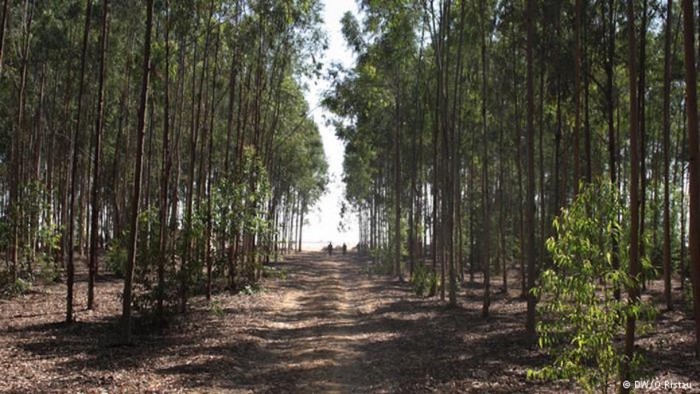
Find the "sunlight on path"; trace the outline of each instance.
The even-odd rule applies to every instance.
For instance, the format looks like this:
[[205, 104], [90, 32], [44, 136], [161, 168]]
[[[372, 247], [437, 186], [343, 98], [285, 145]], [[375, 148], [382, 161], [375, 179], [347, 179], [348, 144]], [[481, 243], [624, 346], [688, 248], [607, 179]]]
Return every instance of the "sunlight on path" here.
[[363, 331], [360, 323], [364, 314], [368, 312], [367, 306], [361, 307], [361, 297], [367, 294], [368, 282], [360, 272], [360, 266], [341, 256], [322, 257], [321, 253], [307, 253], [302, 258], [304, 268], [288, 281], [298, 289], [286, 291], [279, 310], [275, 314], [273, 327], [278, 329], [270, 339], [275, 352], [279, 352], [278, 364], [275, 368], [299, 371], [299, 379], [296, 383], [296, 390], [315, 392], [347, 392], [359, 387], [364, 387], [363, 378], [368, 367], [357, 348], [368, 339], [369, 334]]

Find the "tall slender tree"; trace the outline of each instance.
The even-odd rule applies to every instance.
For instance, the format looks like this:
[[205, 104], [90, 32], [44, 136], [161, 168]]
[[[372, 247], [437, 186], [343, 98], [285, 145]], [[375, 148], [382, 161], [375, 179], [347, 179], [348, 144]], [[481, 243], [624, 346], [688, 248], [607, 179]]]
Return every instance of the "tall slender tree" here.
[[5, 32], [9, 17], [9, 13], [10, 9], [9, 8], [10, 0], [4, 0], [2, 10], [2, 18], [0, 21], [0, 76], [2, 76], [4, 54], [5, 42]]
[[581, 80], [582, 68], [581, 29], [583, 14], [583, 9], [582, 0], [575, 0], [575, 84], [574, 91], [575, 119], [573, 139], [574, 181], [575, 179], [574, 190], [575, 194], [578, 190], [578, 184], [581, 178], [580, 153], [580, 139], [581, 117]]
[[170, 114], [170, 43], [171, 17], [170, 0], [165, 0], [165, 7], [166, 19], [164, 29], [165, 50], [164, 67], [163, 108], [163, 130], [162, 153], [162, 166], [160, 192], [159, 222], [160, 222], [159, 241], [158, 286], [156, 308], [159, 316], [163, 317], [163, 306], [165, 294], [165, 268], [168, 258], [167, 248], [168, 236], [167, 216], [168, 214], [168, 196], [170, 189], [169, 181], [172, 168], [172, 158], [170, 142], [170, 127], [171, 123]]
[[700, 132], [698, 126], [697, 91], [697, 73], [695, 60], [694, 29], [694, 21], [695, 17], [692, 0], [682, 0], [684, 43], [684, 58], [686, 97], [686, 109], [688, 137], [688, 172], [689, 196], [688, 200], [689, 210], [689, 228], [688, 232], [689, 240], [688, 245], [692, 278], [696, 342], [695, 347], [696, 357], [700, 359], [700, 144]]
[[92, 203], [91, 212], [90, 241], [89, 271], [88, 282], [87, 309], [94, 309], [94, 286], [97, 269], [98, 259], [99, 219], [101, 215], [101, 165], [102, 143], [102, 136], [104, 125], [104, 104], [106, 73], [106, 59], [108, 35], [109, 0], [103, 0], [102, 5], [102, 21], [100, 45], [100, 60], [98, 82], [98, 92], [94, 138], [93, 175]]
[[535, 313], [536, 299], [533, 290], [535, 286], [535, 278], [537, 274], [535, 255], [536, 248], [535, 239], [535, 212], [536, 208], [534, 195], [535, 191], [534, 156], [534, 141], [535, 137], [534, 124], [534, 83], [533, 79], [534, 71], [533, 55], [534, 39], [534, 0], [526, 0], [526, 7], [527, 40], [526, 51], [527, 73], [527, 132], [526, 143], [527, 173], [526, 194], [524, 206], [525, 212], [525, 231], [527, 235], [526, 249], [527, 265], [527, 286], [528, 290], [527, 299], [527, 311], [526, 328], [528, 340], [534, 343], [536, 338], [535, 325]]
[[122, 341], [129, 344], [132, 340], [131, 323], [132, 301], [132, 285], [137, 254], [137, 247], [139, 224], [139, 214], [140, 210], [144, 147], [146, 120], [146, 107], [148, 102], [151, 61], [151, 42], [153, 19], [153, 0], [147, 0], [146, 7], [146, 25], [143, 52], [142, 75], [140, 102], [137, 114], [137, 146], [134, 173], [134, 181], [130, 221], [130, 228], [128, 240], [128, 253], [123, 293], [122, 318]]
[[74, 240], [75, 232], [75, 209], [76, 189], [78, 181], [78, 170], [79, 152], [81, 148], [78, 144], [80, 140], [83, 98], [85, 79], [86, 60], [92, 10], [92, 0], [86, 0], [86, 7], [82, 46], [78, 98], [78, 103], [76, 113], [76, 123], [72, 141], [71, 154], [70, 191], [70, 200], [68, 218], [68, 224], [67, 263], [67, 298], [66, 323], [73, 323], [73, 297], [74, 275], [74, 252], [75, 244]]
[[[627, 0], [628, 41], [628, 63], [629, 85], [629, 111], [630, 167], [629, 193], [630, 197], [630, 218], [629, 273], [630, 283], [628, 287], [628, 302], [637, 303], [639, 298], [638, 277], [640, 271], [639, 256], [639, 223], [640, 217], [639, 212], [640, 208], [639, 187], [639, 131], [638, 114], [639, 104], [637, 100], [636, 44], [634, 0]], [[621, 378], [622, 382], [631, 380], [631, 366], [634, 355], [634, 350], [636, 323], [636, 317], [632, 314], [628, 314], [626, 323], [625, 340], [625, 358], [622, 365]], [[623, 391], [628, 393], [629, 387], [621, 385]]]
[[671, 49], [673, 17], [672, 19], [673, 0], [667, 0], [665, 20], [664, 45], [664, 74], [663, 97], [663, 145], [664, 167], [664, 180], [663, 223], [663, 260], [664, 296], [667, 309], [673, 310], [672, 289], [671, 279], [672, 273], [671, 250], [671, 225], [670, 202], [670, 187], [669, 183], [670, 173], [670, 144], [671, 122], [670, 94], [671, 92]]
[[490, 195], [489, 190], [491, 187], [489, 180], [489, 161], [488, 142], [489, 138], [487, 120], [486, 96], [487, 94], [487, 60], [486, 37], [488, 33], [486, 27], [486, 14], [485, 0], [480, 1], [481, 15], [480, 21], [481, 31], [481, 46], [480, 50], [481, 56], [481, 109], [482, 147], [482, 193], [483, 247], [483, 253], [484, 287], [484, 298], [482, 308], [482, 316], [486, 318], [489, 314], [490, 300], [490, 273], [491, 269], [490, 254], [490, 245], [491, 241], [490, 230], [491, 226], [490, 207]]

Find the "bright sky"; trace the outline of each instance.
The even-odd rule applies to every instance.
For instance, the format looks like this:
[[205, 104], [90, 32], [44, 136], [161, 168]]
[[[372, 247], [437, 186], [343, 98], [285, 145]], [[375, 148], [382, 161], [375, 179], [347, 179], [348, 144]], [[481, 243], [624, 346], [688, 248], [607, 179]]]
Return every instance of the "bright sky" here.
[[[310, 113], [319, 128], [322, 137], [326, 158], [329, 164], [329, 173], [330, 181], [327, 192], [310, 212], [307, 223], [304, 227], [302, 239], [305, 244], [315, 242], [327, 243], [332, 241], [335, 246], [346, 242], [348, 246], [353, 246], [359, 241], [357, 218], [355, 214], [346, 215], [344, 222], [345, 232], [338, 229], [341, 220], [340, 209], [344, 194], [344, 185], [342, 181], [342, 168], [344, 148], [343, 143], [336, 137], [334, 128], [325, 124], [330, 115], [323, 107], [318, 106], [323, 93], [330, 86], [327, 80], [307, 81], [309, 88], [306, 97], [310, 108], [317, 108]], [[328, 48], [322, 61], [326, 67], [333, 63], [339, 63], [346, 67], [351, 67], [354, 61], [352, 53], [345, 44], [342, 34], [340, 20], [346, 11], [357, 13], [357, 6], [354, 0], [324, 0], [325, 5], [323, 13], [324, 27], [328, 36]]]

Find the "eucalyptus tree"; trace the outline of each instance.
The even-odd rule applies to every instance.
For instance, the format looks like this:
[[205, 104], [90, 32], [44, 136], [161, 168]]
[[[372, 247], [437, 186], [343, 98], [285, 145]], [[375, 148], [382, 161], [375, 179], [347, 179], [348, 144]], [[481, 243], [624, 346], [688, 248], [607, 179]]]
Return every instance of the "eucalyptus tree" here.
[[102, 11], [100, 45], [100, 54], [98, 84], [98, 91], [97, 104], [93, 147], [94, 151], [93, 155], [93, 177], [90, 233], [90, 248], [87, 303], [87, 309], [94, 309], [94, 285], [98, 261], [99, 217], [101, 213], [101, 176], [102, 136], [104, 125], [105, 83], [106, 75], [107, 51], [109, 11], [109, 0], [103, 0], [102, 5]]
[[526, 195], [524, 204], [525, 214], [525, 231], [527, 235], [526, 251], [527, 261], [527, 314], [526, 327], [528, 339], [534, 343], [536, 338], [535, 327], [535, 313], [536, 299], [533, 290], [535, 286], [535, 277], [537, 273], [535, 254], [536, 247], [535, 242], [535, 209], [534, 150], [534, 110], [534, 70], [533, 57], [534, 37], [534, 0], [527, 0], [526, 5], [527, 42], [526, 49], [527, 75], [526, 79], [527, 103], [527, 126], [526, 146], [527, 170]]
[[[629, 129], [631, 170], [629, 186], [630, 206], [630, 220], [629, 271], [630, 282], [628, 289], [629, 302], [634, 303], [638, 302], [639, 295], [638, 282], [638, 275], [640, 270], [639, 253], [639, 143], [636, 59], [636, 35], [634, 26], [635, 20], [635, 12], [634, 1], [628, 0], [627, 5], [628, 39], [629, 106]], [[636, 325], [636, 317], [630, 313], [626, 318], [625, 347], [626, 360], [622, 367], [621, 377], [623, 381], [628, 381], [631, 376], [631, 371], [634, 354], [634, 348]], [[629, 391], [629, 387], [622, 386], [622, 391]]]
[[78, 168], [79, 152], [82, 147], [78, 145], [81, 138], [82, 107], [85, 79], [86, 60], [92, 10], [92, 0], [87, 0], [86, 2], [80, 66], [80, 71], [78, 95], [78, 103], [76, 113], [76, 121], [75, 130], [73, 134], [71, 154], [70, 199], [67, 233], [68, 231], [67, 256], [67, 299], [66, 322], [70, 324], [73, 320], [73, 297], [74, 275], [74, 254], [75, 218], [75, 211], [76, 185], [78, 181]]
[[697, 75], [695, 57], [694, 24], [695, 15], [692, 1], [683, 0], [682, 5], [684, 44], [684, 56], [686, 91], [686, 101], [687, 131], [689, 148], [688, 152], [689, 180], [689, 246], [690, 262], [692, 274], [693, 298], [696, 340], [695, 347], [696, 357], [700, 358], [700, 151], [700, 139], [698, 123], [697, 96]]
[[673, 20], [673, 0], [668, 0], [666, 5], [665, 14], [664, 39], [664, 67], [663, 90], [663, 155], [664, 167], [663, 174], [664, 178], [663, 205], [663, 261], [664, 295], [667, 309], [672, 310], [673, 306], [671, 276], [672, 278], [671, 234], [670, 191], [670, 144], [671, 122], [671, 52]]
[[122, 340], [126, 343], [131, 343], [132, 284], [136, 262], [137, 246], [141, 197], [144, 146], [146, 122], [146, 108], [149, 95], [149, 86], [151, 62], [151, 47], [153, 20], [153, 0], [147, 0], [146, 9], [146, 23], [144, 43], [140, 102], [137, 115], [137, 147], [134, 174], [134, 188], [131, 209], [128, 250], [128, 255], [125, 270], [125, 276], [123, 296], [122, 321]]
[[4, 0], [2, 10], [2, 18], [0, 21], [0, 77], [2, 74], [2, 67], [4, 51], [5, 39], [5, 32], [9, 17], [9, 10], [10, 12], [9, 6], [10, 0]]
[[[413, 160], [402, 153], [409, 145], [405, 139], [407, 128], [415, 119], [411, 110], [419, 93], [406, 87], [411, 85], [411, 72], [416, 69], [418, 58], [418, 46], [414, 26], [418, 19], [420, 6], [413, 2], [363, 2], [361, 6], [368, 16], [362, 25], [348, 13], [343, 18], [343, 30], [348, 44], [358, 57], [357, 67], [353, 71], [333, 70], [334, 74], [346, 72], [345, 78], [338, 82], [325, 100], [325, 105], [333, 110], [340, 118], [336, 123], [337, 134], [346, 144], [346, 153], [344, 163], [347, 199], [358, 213], [369, 213], [371, 223], [370, 242], [373, 246], [378, 242], [384, 244], [386, 256], [390, 257], [392, 272], [401, 281], [403, 277], [402, 256], [408, 238], [404, 236], [406, 214], [411, 210], [404, 207], [413, 205], [407, 201], [406, 162]], [[383, 211], [382, 216], [392, 218], [385, 234], [377, 224], [377, 208]], [[374, 153], [384, 152], [392, 158], [391, 163]]]

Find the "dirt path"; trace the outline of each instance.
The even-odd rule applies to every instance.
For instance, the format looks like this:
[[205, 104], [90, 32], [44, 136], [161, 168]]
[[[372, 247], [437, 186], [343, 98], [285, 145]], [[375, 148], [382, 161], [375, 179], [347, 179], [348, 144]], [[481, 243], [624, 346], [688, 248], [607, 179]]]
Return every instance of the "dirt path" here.
[[361, 273], [362, 265], [345, 256], [326, 256], [322, 254], [311, 254], [291, 264], [300, 265], [282, 286], [284, 297], [272, 319], [276, 330], [269, 334], [270, 348], [280, 360], [286, 360], [284, 368], [298, 371], [299, 375], [295, 385], [299, 391], [312, 392], [348, 392], [367, 385], [368, 364], [357, 347], [369, 337], [362, 326], [363, 306], [367, 308], [365, 297], [371, 282]]
[[[136, 347], [114, 347], [121, 305], [119, 296], [123, 282], [115, 278], [104, 278], [97, 283], [98, 311], [85, 311], [85, 283], [81, 279], [76, 286], [77, 323], [69, 326], [62, 325], [65, 289], [63, 284], [46, 285], [18, 298], [0, 300], [0, 392], [122, 392], [341, 393], [520, 392], [575, 392], [573, 385], [536, 383], [526, 379], [527, 370], [543, 364], [547, 357], [523, 344], [525, 307], [516, 289], [500, 293], [495, 285], [491, 314], [486, 320], [480, 316], [482, 290], [477, 281], [460, 289], [459, 307], [450, 309], [437, 297], [429, 299], [414, 296], [410, 284], [367, 274], [367, 261], [356, 254], [328, 256], [319, 252], [289, 255], [274, 267], [287, 273], [286, 279], [265, 279], [265, 291], [254, 295], [217, 293], [210, 303], [201, 296], [192, 298], [188, 315], [178, 317], [166, 332], [155, 332], [137, 321]], [[649, 378], [693, 383], [700, 388], [700, 363], [692, 357], [692, 321], [682, 311], [663, 313], [658, 320], [655, 334], [639, 338], [650, 364], [646, 373]]]
[[[548, 392], [548, 387], [525, 381], [527, 367], [541, 364], [542, 354], [521, 348], [516, 332], [520, 331], [520, 302], [497, 296], [507, 302], [493, 310], [495, 319], [482, 320], [479, 316], [480, 301], [474, 300], [473, 310], [447, 309], [436, 299], [423, 299], [412, 294], [410, 284], [395, 282], [386, 277], [368, 276], [368, 261], [353, 254], [328, 256], [322, 253], [306, 253], [290, 257], [282, 265], [290, 274], [288, 279], [274, 284], [270, 289], [281, 295], [280, 301], [264, 317], [270, 323], [257, 334], [264, 339], [267, 356], [263, 375], [273, 377], [274, 383], [264, 389], [272, 392], [287, 391], [303, 393], [398, 392], [479, 392], [485, 390], [508, 392], [519, 389]], [[552, 386], [551, 391], [557, 392], [562, 388]]]

